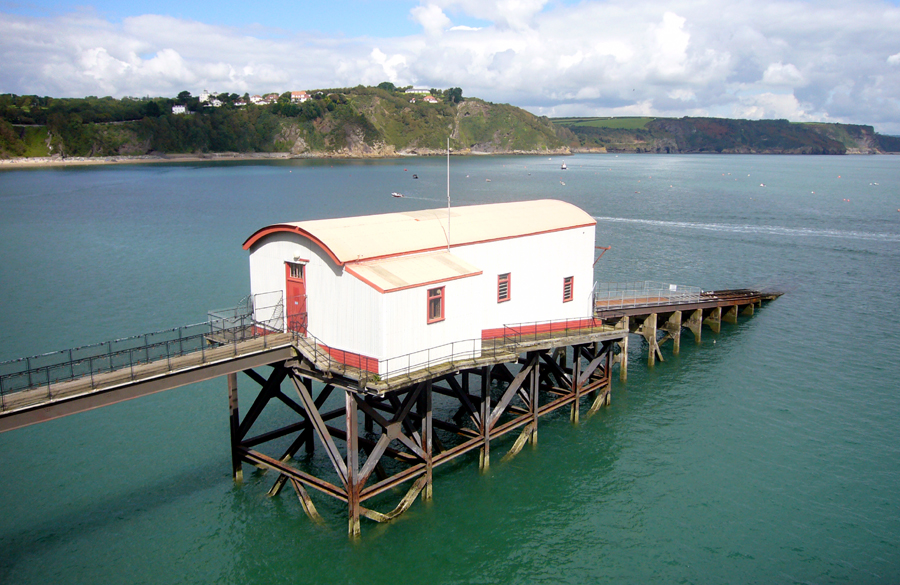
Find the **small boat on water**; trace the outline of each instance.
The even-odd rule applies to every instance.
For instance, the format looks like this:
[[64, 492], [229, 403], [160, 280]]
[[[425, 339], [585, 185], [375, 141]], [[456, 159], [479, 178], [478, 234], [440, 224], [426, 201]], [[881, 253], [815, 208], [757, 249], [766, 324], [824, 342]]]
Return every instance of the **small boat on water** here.
[[392, 192], [391, 195], [395, 198], [402, 198], [405, 196], [401, 193], [397, 192]]
[[567, 166], [565, 162], [563, 162], [561, 166], [561, 170], [567, 170]]

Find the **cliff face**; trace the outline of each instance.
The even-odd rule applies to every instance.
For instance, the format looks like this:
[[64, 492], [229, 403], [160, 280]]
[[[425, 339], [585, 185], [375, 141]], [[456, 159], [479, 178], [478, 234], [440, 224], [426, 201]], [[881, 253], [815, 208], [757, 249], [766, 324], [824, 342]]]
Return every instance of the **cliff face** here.
[[779, 154], [872, 154], [896, 151], [900, 146], [900, 139], [878, 135], [871, 126], [849, 125], [845, 124], [791, 123], [785, 120], [742, 120], [686, 117], [678, 119], [566, 119], [557, 121], [570, 129], [579, 139], [578, 151], [592, 151], [600, 147], [612, 152]]

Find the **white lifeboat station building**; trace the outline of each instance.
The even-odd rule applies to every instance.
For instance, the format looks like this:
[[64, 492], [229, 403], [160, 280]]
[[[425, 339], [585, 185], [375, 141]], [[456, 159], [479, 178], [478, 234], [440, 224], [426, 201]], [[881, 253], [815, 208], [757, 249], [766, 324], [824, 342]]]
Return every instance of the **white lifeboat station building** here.
[[483, 341], [502, 337], [509, 325], [592, 318], [593, 257], [596, 221], [575, 205], [553, 199], [420, 210], [354, 217], [274, 224], [260, 229], [245, 241], [243, 248], [249, 250], [251, 294], [281, 290], [286, 314], [286, 330], [312, 337], [339, 362], [384, 377], [409, 363], [432, 363], [465, 353], [477, 358]]

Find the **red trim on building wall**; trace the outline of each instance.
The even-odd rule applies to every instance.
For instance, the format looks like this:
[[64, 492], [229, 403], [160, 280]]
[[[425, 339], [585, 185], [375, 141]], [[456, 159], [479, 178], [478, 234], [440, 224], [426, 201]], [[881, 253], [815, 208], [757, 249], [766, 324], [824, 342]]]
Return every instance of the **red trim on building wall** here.
[[324, 349], [332, 359], [344, 365], [377, 374], [379, 365], [378, 359], [356, 353], [331, 348], [321, 343], [317, 344]]
[[281, 232], [294, 233], [307, 238], [324, 250], [333, 261], [339, 266], [343, 266], [343, 264], [327, 246], [312, 234], [297, 226], [280, 224], [262, 228], [249, 237], [243, 244], [243, 249], [248, 250], [255, 244], [264, 237], [272, 234]]
[[481, 339], [485, 340], [501, 338], [508, 334], [515, 334], [530, 335], [587, 328], [598, 327], [602, 325], [602, 319], [583, 318], [542, 323], [526, 324], [515, 326], [487, 329], [482, 330]]

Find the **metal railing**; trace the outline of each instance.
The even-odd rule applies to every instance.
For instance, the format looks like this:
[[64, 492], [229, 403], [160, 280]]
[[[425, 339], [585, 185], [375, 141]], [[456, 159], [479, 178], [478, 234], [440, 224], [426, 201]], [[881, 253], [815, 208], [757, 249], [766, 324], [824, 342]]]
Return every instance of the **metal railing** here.
[[[602, 320], [590, 317], [505, 325], [502, 337], [486, 340], [479, 338], [452, 342], [386, 359], [378, 359], [330, 347], [307, 331], [307, 315], [305, 310], [286, 315], [281, 291], [247, 296], [235, 307], [210, 311], [206, 322], [189, 325], [0, 363], [0, 411], [8, 407], [6, 399], [10, 394], [38, 388], [46, 388], [46, 399], [52, 399], [61, 383], [90, 377], [90, 389], [96, 388], [95, 377], [116, 371], [127, 371], [127, 379], [134, 380], [141, 374], [139, 366], [152, 363], [165, 363], [164, 373], [184, 366], [171, 362], [178, 357], [199, 353], [199, 364], [208, 363], [207, 353], [218, 347], [233, 345], [237, 356], [239, 342], [264, 337], [263, 349], [267, 347], [266, 337], [278, 333], [291, 333], [294, 344], [306, 348], [318, 366], [332, 371], [355, 367], [366, 381], [385, 380], [452, 362], [495, 357], [515, 351], [521, 347], [548, 339], [604, 331]], [[620, 289], [623, 295], [630, 290], [649, 290], [645, 286]], [[214, 359], [222, 359], [217, 353]]]
[[587, 317], [586, 318], [543, 321], [505, 325], [503, 337], [505, 346], [515, 349], [522, 346], [555, 338], [594, 333], [611, 330], [610, 326], [604, 326], [603, 321], [597, 318]]
[[522, 323], [504, 326], [503, 334], [497, 338], [487, 339], [478, 338], [452, 342], [386, 359], [376, 359], [358, 353], [332, 348], [308, 332], [291, 331], [295, 345], [305, 348], [307, 354], [319, 367], [334, 371], [344, 371], [349, 368], [357, 371], [363, 383], [386, 381], [402, 376], [410, 377], [415, 373], [451, 363], [458, 363], [483, 358], [495, 358], [509, 354], [539, 342], [571, 336], [611, 331], [613, 327], [603, 324], [601, 319], [586, 317], [578, 319], [568, 319]]
[[[209, 312], [208, 321], [35, 356], [0, 362], [0, 411], [8, 408], [7, 399], [11, 394], [37, 388], [46, 388], [46, 399], [53, 399], [61, 383], [90, 377], [90, 389], [96, 388], [95, 377], [115, 371], [128, 371], [128, 379], [134, 381], [140, 374], [140, 366], [153, 362], [165, 364], [165, 371], [173, 371], [173, 359], [199, 352], [200, 363], [207, 363], [207, 353], [213, 348], [232, 343], [237, 353], [237, 344], [243, 341], [284, 331], [283, 307], [279, 296], [274, 306], [260, 306], [259, 301], [271, 302], [275, 297], [259, 295], [245, 298], [237, 308]], [[270, 315], [270, 320], [261, 321], [253, 317], [254, 313]]]
[[702, 290], [698, 287], [680, 285], [650, 281], [633, 281], [617, 283], [596, 283], [593, 295], [593, 301], [595, 310], [664, 305], [673, 303], [694, 302], [700, 301]]

